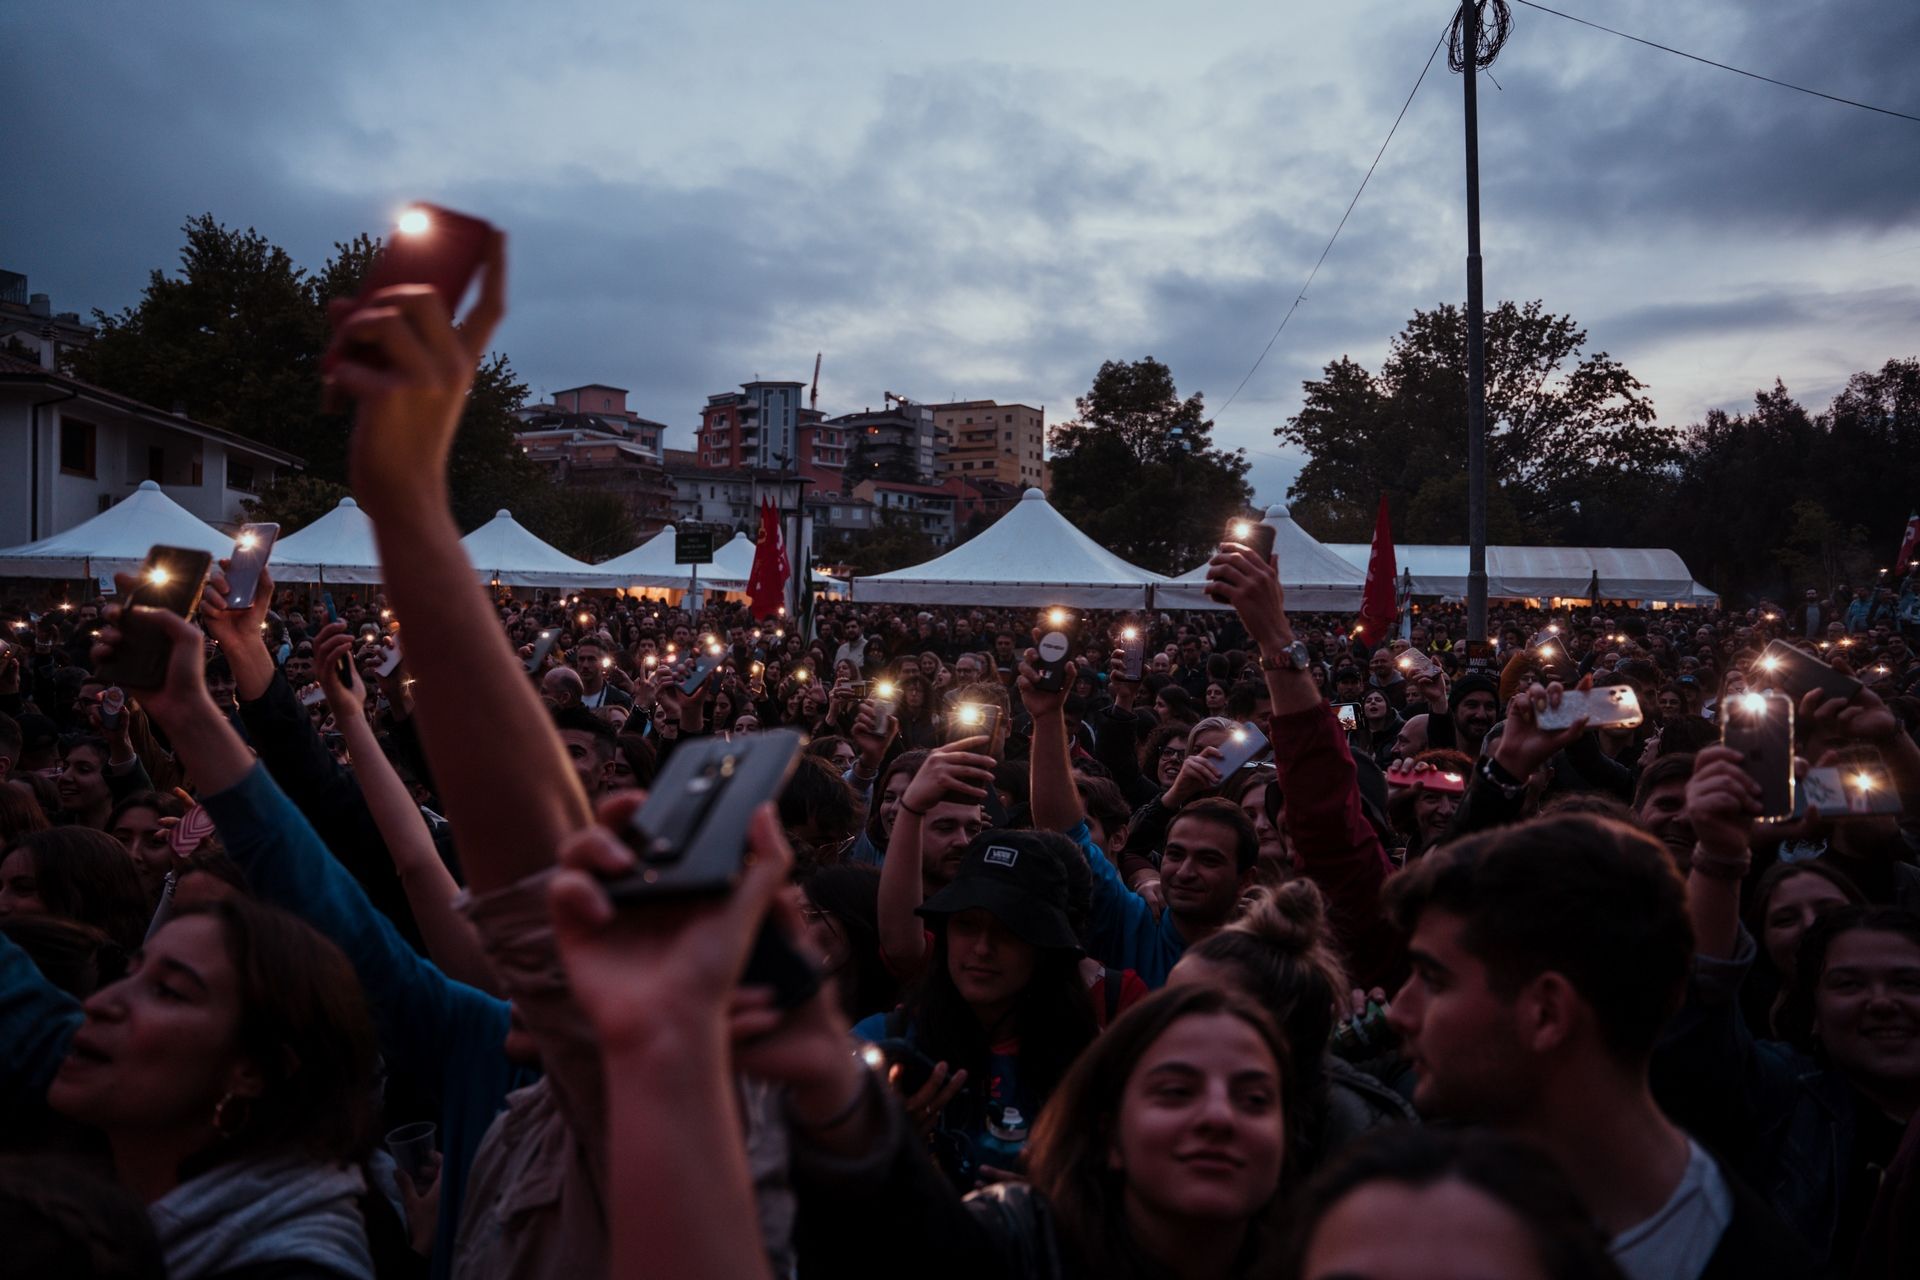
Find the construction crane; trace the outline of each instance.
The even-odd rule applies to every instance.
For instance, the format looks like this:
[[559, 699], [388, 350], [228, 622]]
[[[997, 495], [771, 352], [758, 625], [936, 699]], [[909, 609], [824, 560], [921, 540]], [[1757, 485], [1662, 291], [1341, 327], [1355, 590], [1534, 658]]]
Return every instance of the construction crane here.
[[817, 410], [818, 390], [819, 378], [821, 369], [822, 353], [817, 353], [809, 400], [809, 410]]

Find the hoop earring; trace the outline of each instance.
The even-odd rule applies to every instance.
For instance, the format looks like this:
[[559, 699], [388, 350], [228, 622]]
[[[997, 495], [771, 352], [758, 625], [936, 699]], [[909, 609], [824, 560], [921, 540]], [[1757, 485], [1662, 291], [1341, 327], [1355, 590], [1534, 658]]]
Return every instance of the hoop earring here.
[[[231, 1138], [236, 1136], [244, 1129], [247, 1117], [245, 1113], [246, 1101], [228, 1090], [215, 1106], [213, 1114], [213, 1127], [222, 1137]], [[238, 1103], [238, 1115], [230, 1114], [229, 1109]]]

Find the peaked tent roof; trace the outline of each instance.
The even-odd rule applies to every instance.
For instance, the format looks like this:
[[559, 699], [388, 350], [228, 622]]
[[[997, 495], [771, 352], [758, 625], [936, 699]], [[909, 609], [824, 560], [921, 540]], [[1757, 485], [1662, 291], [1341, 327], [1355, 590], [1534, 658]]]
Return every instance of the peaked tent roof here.
[[677, 534], [675, 526], [669, 523], [652, 537], [627, 552], [594, 566], [595, 571], [614, 575], [621, 580], [618, 585], [628, 588], [656, 588], [677, 589], [686, 587], [690, 566], [676, 565]]
[[568, 556], [532, 534], [514, 520], [507, 509], [500, 509], [492, 520], [467, 535], [462, 542], [481, 580], [514, 587], [616, 588], [627, 584], [618, 576]]
[[1068, 606], [1096, 608], [1140, 608], [1146, 603], [1148, 587], [1168, 582], [1164, 576], [1126, 562], [1100, 546], [1050, 506], [1039, 488], [1028, 488], [1015, 506], [972, 540], [924, 564], [852, 581], [851, 595], [856, 601], [890, 603]]
[[[1262, 523], [1275, 529], [1274, 551], [1288, 607], [1304, 612], [1358, 610], [1366, 574], [1330, 550], [1292, 521], [1288, 509], [1281, 504], [1269, 507]], [[1186, 609], [1223, 609], [1227, 607], [1205, 595], [1206, 563], [1154, 590], [1155, 607]]]
[[234, 538], [209, 525], [166, 495], [155, 481], [144, 481], [122, 501], [79, 525], [36, 542], [0, 550], [0, 576], [39, 578], [97, 577], [119, 571], [131, 571], [141, 563], [152, 545], [168, 545], [207, 551], [217, 557], [230, 553]]
[[336, 507], [311, 524], [275, 543], [269, 568], [275, 580], [353, 584], [370, 584], [384, 581], [372, 523], [352, 497], [343, 497]]
[[[1668, 549], [1500, 546], [1490, 545], [1487, 549], [1488, 596], [1495, 598], [1583, 598], [1597, 573], [1602, 599], [1692, 604], [1713, 593], [1699, 586], [1678, 554]], [[1410, 571], [1416, 595], [1465, 597], [1470, 549], [1462, 545], [1411, 544], [1396, 547], [1396, 562], [1403, 573]], [[1363, 569], [1370, 551], [1368, 544], [1331, 544], [1330, 550]]]

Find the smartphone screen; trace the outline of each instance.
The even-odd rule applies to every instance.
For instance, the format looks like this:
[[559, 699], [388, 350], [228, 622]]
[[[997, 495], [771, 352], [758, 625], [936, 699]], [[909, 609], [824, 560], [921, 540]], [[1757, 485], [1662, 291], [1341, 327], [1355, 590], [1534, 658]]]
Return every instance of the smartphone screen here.
[[276, 523], [251, 523], [240, 526], [228, 563], [226, 600], [229, 610], [241, 610], [252, 607], [262, 571], [268, 563], [280, 526]]
[[1793, 772], [1793, 703], [1786, 695], [1776, 692], [1739, 694], [1726, 700], [1721, 710], [1723, 745], [1743, 753], [1742, 769], [1761, 787], [1761, 822], [1776, 822], [1793, 816], [1795, 788]]
[[1077, 629], [1077, 617], [1065, 608], [1055, 607], [1046, 611], [1041, 620], [1040, 635], [1036, 643], [1038, 667], [1037, 687], [1048, 692], [1058, 692], [1066, 687], [1073, 643]]
[[1359, 704], [1353, 703], [1342, 703], [1335, 707], [1339, 725], [1342, 730], [1348, 732], [1356, 731], [1359, 726]]

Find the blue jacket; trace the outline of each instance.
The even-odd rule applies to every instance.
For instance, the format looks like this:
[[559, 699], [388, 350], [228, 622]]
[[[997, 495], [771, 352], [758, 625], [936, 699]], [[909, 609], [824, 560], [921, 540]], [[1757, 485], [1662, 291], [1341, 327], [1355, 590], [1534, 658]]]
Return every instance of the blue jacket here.
[[256, 897], [300, 916], [346, 952], [365, 990], [389, 1069], [410, 1072], [440, 1085], [439, 1139], [444, 1161], [434, 1274], [447, 1275], [470, 1164], [508, 1093], [537, 1079], [537, 1073], [511, 1064], [502, 1051], [509, 1024], [509, 1003], [447, 977], [408, 945], [388, 918], [375, 909], [353, 876], [333, 858], [311, 825], [259, 765], [240, 784], [202, 799], [231, 856], [243, 868]]
[[17, 1128], [19, 1119], [43, 1105], [47, 1088], [66, 1056], [73, 1036], [85, 1018], [79, 1002], [47, 980], [26, 952], [4, 935], [0, 933], [0, 1127]]
[[1079, 845], [1093, 874], [1092, 896], [1087, 929], [1087, 953], [1113, 972], [1133, 969], [1151, 990], [1164, 986], [1173, 967], [1188, 945], [1174, 924], [1172, 911], [1164, 911], [1157, 919], [1146, 901], [1125, 886], [1118, 871], [1092, 841], [1088, 824], [1084, 820], [1065, 835]]

